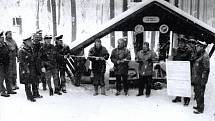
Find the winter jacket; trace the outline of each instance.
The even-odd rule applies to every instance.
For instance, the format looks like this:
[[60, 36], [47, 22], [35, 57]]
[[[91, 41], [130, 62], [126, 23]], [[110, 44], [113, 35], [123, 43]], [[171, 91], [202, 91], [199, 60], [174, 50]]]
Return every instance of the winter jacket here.
[[136, 59], [139, 63], [139, 74], [142, 76], [149, 76], [153, 74], [153, 61], [157, 61], [157, 57], [156, 53], [150, 50], [149, 50], [145, 52], [142, 50], [138, 52], [137, 55]]
[[44, 55], [42, 57], [43, 65], [46, 69], [47, 70], [56, 69], [57, 68], [56, 55], [56, 51], [54, 45], [50, 44], [45, 44], [43, 45]]
[[42, 73], [41, 68], [44, 67], [42, 62], [42, 58], [44, 55], [44, 51], [42, 47], [43, 47], [43, 44], [41, 43], [37, 43], [39, 44], [33, 44], [33, 50], [34, 56], [34, 60], [36, 63], [36, 74], [37, 76], [41, 76]]
[[1, 42], [3, 43], [0, 43], [0, 56], [1, 54], [0, 59], [0, 64], [3, 65], [7, 66], [9, 63], [9, 49], [6, 43], [5, 42]]
[[66, 58], [64, 58], [64, 56], [70, 54], [70, 50], [69, 46], [65, 45], [55, 45], [56, 56], [57, 68], [60, 69], [66, 69]]
[[35, 79], [37, 78], [36, 70], [37, 72], [35, 57], [33, 50], [33, 48], [28, 46], [24, 44], [20, 49], [19, 52], [19, 62], [20, 62], [19, 66], [20, 82], [22, 84], [35, 83], [33, 82], [39, 81]]
[[113, 61], [114, 67], [114, 71], [116, 75], [123, 75], [121, 74], [127, 75], [128, 71], [128, 61], [124, 61], [124, 62], [117, 63], [117, 61], [121, 61], [126, 59], [127, 60], [131, 60], [131, 58], [130, 51], [128, 49], [124, 48], [117, 48], [113, 49], [113, 50], [111, 54], [111, 58], [110, 56], [112, 63]]
[[18, 57], [18, 47], [16, 43], [13, 39], [6, 39], [6, 44], [8, 45], [9, 51], [9, 56], [10, 60], [9, 58], [10, 63], [9, 61], [9, 68], [8, 66], [9, 70], [8, 68], [9, 72], [9, 77], [12, 78], [16, 78], [17, 76], [17, 68], [16, 61], [16, 57]]
[[205, 86], [208, 80], [208, 78], [210, 70], [210, 60], [209, 56], [205, 50], [204, 52], [202, 52], [200, 56], [197, 56], [197, 58], [194, 63], [194, 79], [193, 83], [198, 85], [202, 85]]
[[[90, 62], [91, 60], [92, 62], [92, 69], [93, 73], [98, 73], [102, 72], [100, 73], [105, 73], [106, 69], [106, 64], [105, 59], [106, 61], [109, 57], [109, 54], [106, 48], [102, 46], [100, 48], [96, 49], [98, 48], [93, 47], [89, 50], [89, 54], [88, 54]], [[100, 57], [104, 57], [105, 60], [97, 60], [94, 58], [90, 58], [90, 56]]]

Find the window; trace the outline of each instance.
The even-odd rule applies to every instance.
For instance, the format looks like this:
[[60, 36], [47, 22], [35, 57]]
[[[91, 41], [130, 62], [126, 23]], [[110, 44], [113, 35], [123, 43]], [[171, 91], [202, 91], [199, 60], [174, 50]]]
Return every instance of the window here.
[[22, 18], [20, 17], [16, 17], [14, 18], [13, 19], [13, 26], [21, 26], [22, 24]]

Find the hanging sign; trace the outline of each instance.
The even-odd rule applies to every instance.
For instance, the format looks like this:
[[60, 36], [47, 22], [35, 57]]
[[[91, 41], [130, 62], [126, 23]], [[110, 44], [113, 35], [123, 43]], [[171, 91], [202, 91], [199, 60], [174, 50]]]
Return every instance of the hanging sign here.
[[143, 17], [143, 22], [146, 23], [159, 23], [160, 19], [159, 17], [155, 16], [147, 16]]
[[135, 32], [139, 34], [140, 33], [144, 32], [144, 28], [143, 25], [138, 24], [138, 25], [135, 26]]
[[169, 27], [165, 24], [163, 24], [159, 27], [159, 31], [164, 34], [168, 32], [169, 31]]

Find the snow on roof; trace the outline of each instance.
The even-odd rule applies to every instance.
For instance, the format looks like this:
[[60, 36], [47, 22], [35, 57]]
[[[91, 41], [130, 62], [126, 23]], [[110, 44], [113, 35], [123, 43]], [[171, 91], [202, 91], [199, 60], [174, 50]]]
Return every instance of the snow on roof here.
[[112, 19], [108, 22], [107, 23], [100, 26], [96, 29], [92, 31], [81, 40], [76, 41], [72, 42], [71, 48], [73, 48], [79, 45], [88, 39], [97, 34], [108, 28], [117, 23], [123, 19], [130, 15], [136, 11], [153, 2], [157, 2], [163, 5], [179, 14], [183, 16], [191, 21], [208, 30], [212, 32], [213, 33], [215, 33], [215, 29], [212, 27], [203, 22], [187, 13], [180, 9], [163, 0], [149, 0], [142, 2], [133, 7], [132, 7], [118, 16]]

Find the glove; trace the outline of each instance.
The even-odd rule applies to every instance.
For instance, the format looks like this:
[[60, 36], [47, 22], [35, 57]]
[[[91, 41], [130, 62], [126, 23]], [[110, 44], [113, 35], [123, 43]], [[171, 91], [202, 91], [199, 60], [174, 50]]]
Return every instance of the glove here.
[[46, 69], [44, 67], [40, 70], [44, 73], [46, 72]]

